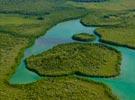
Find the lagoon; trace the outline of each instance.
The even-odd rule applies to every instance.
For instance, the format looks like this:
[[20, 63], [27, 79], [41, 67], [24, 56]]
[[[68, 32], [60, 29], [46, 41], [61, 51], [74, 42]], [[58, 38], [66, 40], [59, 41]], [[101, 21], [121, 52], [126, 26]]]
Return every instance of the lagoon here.
[[[75, 41], [73, 40], [72, 39], [72, 35], [76, 34], [77, 33], [85, 33], [94, 34], [96, 27], [86, 27], [81, 24], [79, 19], [77, 20], [73, 20], [60, 23], [48, 30], [46, 34], [36, 39], [35, 43], [30, 47], [26, 49], [26, 50], [22, 59], [21, 60], [20, 64], [17, 69], [15, 73], [13, 75], [10, 80], [9, 79], [10, 84], [26, 84], [34, 82], [41, 79], [43, 77], [41, 77], [35, 73], [27, 69], [24, 61], [27, 57], [31, 57], [30, 56], [39, 54], [49, 49], [58, 44], [73, 42]], [[122, 54], [122, 58], [121, 73], [120, 75], [114, 78], [97, 78], [85, 77], [88, 79], [92, 79], [97, 81], [102, 82], [109, 86], [113, 91], [113, 93], [119, 96], [121, 100], [134, 100], [135, 98], [135, 94], [134, 96], [135, 90], [135, 68], [135, 50], [130, 49], [125, 47], [121, 47], [117, 46], [109, 45], [115, 48], [121, 52]], [[93, 42], [98, 43], [99, 43], [99, 37], [97, 36], [96, 35], [97, 39]], [[107, 43], [106, 45], [108, 45]]]

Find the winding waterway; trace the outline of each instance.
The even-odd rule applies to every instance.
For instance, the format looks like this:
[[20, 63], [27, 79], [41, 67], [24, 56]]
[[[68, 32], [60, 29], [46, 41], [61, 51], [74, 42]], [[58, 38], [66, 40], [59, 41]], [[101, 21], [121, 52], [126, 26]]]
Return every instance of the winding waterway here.
[[[26, 49], [24, 55], [24, 56], [21, 60], [21, 62], [17, 69], [15, 73], [9, 81], [12, 84], [25, 84], [29, 83], [34, 82], [41, 79], [43, 77], [41, 77], [35, 73], [28, 70], [25, 65], [24, 60], [32, 55], [36, 55], [41, 53], [51, 48], [56, 45], [64, 43], [74, 42], [75, 41], [71, 38], [73, 34], [78, 33], [85, 32], [90, 34], [94, 34], [95, 27], [87, 27], [83, 26], [80, 22], [80, 20], [72, 20], [70, 21], [63, 22], [59, 24], [58, 24], [49, 30], [47, 32], [44, 36], [39, 37], [31, 47]], [[92, 78], [88, 77], [86, 78], [91, 79], [102, 82], [110, 86], [114, 93], [119, 96], [121, 100], [135, 100], [135, 60], [135, 50], [123, 47], [109, 45], [119, 50], [122, 54], [122, 58], [121, 73], [118, 77], [112, 78]], [[93, 42], [98, 43], [99, 43], [99, 38], [98, 35], [96, 41]]]

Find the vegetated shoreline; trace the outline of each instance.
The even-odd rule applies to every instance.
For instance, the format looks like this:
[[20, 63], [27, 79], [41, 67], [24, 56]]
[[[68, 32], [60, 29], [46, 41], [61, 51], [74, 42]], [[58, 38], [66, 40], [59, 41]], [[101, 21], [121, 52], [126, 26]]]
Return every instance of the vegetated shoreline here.
[[112, 97], [113, 99], [114, 100], [119, 100], [119, 97], [117, 95], [113, 95], [113, 93], [111, 89], [112, 88], [108, 88], [110, 87], [105, 84], [101, 82], [97, 82], [93, 80], [89, 80], [85, 78], [82, 78], [79, 76], [80, 77], [76, 76], [75, 78], [85, 81], [90, 82], [92, 82], [96, 84], [102, 85], [104, 87], [105, 91], [111, 99]]
[[[112, 50], [117, 53], [119, 54], [118, 57], [118, 61], [116, 65], [117, 66], [116, 69], [116, 73], [112, 75], [94, 75], [86, 74], [85, 72], [77, 71], [67, 71], [69, 72], [62, 74], [64, 73], [52, 75], [47, 74], [43, 74], [38, 71], [38, 70], [28, 67], [28, 63], [26, 58], [25, 60], [26, 68], [32, 71], [33, 72], [37, 73], [39, 76], [44, 77], [55, 77], [68, 76], [73, 75], [82, 76], [94, 78], [113, 78], [120, 75], [121, 70], [120, 66], [121, 67], [122, 56], [121, 52], [111, 47], [107, 46], [104, 44], [97, 44], [93, 43], [93, 44], [98, 45], [103, 45], [101, 46], [108, 48], [106, 49]], [[57, 46], [59, 46], [58, 44]]]
[[[83, 22], [81, 18], [80, 22], [81, 24], [87, 27], [110, 27], [119, 26], [120, 24], [108, 25], [99, 25], [93, 24], [89, 25]], [[88, 15], [88, 14], [87, 13], [87, 15]]]
[[[16, 60], [15, 65], [12, 66], [13, 70], [14, 71], [9, 72], [9, 76], [7, 80], [11, 80], [10, 79], [12, 76], [16, 71], [17, 65], [18, 67], [20, 63], [23, 56], [24, 56], [24, 52], [26, 49], [27, 48], [31, 46], [32, 44], [33, 46], [34, 41], [33, 37], [30, 41], [32, 42], [29, 42], [27, 46], [21, 49], [19, 55], [18, 53], [18, 57], [16, 57]], [[8, 81], [5, 82], [9, 85], [13, 85], [9, 83], [10, 82]]]
[[[123, 44], [111, 41], [106, 40], [102, 38], [102, 35], [95, 30], [94, 33], [95, 34], [99, 37], [99, 42], [109, 44], [111, 45], [123, 47], [135, 50], [135, 47]], [[118, 25], [107, 25], [109, 26], [105, 25], [88, 25], [83, 22], [80, 20], [80, 23], [85, 26], [88, 27], [113, 27]]]
[[[111, 89], [112, 88], [108, 88], [110, 87], [105, 84], [101, 82], [97, 82], [93, 80], [90, 80], [86, 78], [78, 76], [61, 76], [61, 77], [49, 77], [43, 80], [39, 80], [42, 81], [46, 81], [53, 80], [54, 79], [59, 80], [59, 78], [61, 79], [64, 78], [76, 79], [84, 82], [88, 82], [90, 84], [94, 84], [99, 85], [103, 87], [105, 91], [104, 91], [108, 96], [109, 97], [111, 98], [109, 99], [115, 100], [119, 100], [119, 97], [116, 95], [114, 95]], [[28, 87], [36, 83], [39, 84], [41, 83], [37, 83], [40, 81], [36, 81], [38, 82], [35, 82], [27, 84], [12, 84], [12, 86], [16, 87], [21, 89], [22, 88]]]
[[135, 51], [135, 47], [123, 44], [111, 41], [103, 39], [102, 37], [103, 36], [99, 34], [101, 33], [98, 33], [95, 29], [94, 33], [98, 36], [100, 37], [99, 40], [100, 42], [112, 45], [117, 46], [123, 47], [131, 49], [134, 49]]
[[[25, 60], [26, 67], [27, 69], [33, 72], [34, 72], [40, 76], [43, 77], [51, 78], [52, 77], [61, 77], [65, 76], [76, 75], [81, 77], [81, 76], [95, 78], [113, 78], [119, 76], [120, 74], [120, 70], [119, 73], [115, 74], [116, 75], [105, 76], [91, 75], [86, 74], [79, 71], [72, 72], [64, 74], [58, 75], [45, 75], [40, 73], [36, 70], [28, 67], [26, 63], [26, 62]], [[119, 70], [119, 69], [118, 68], [118, 70]]]

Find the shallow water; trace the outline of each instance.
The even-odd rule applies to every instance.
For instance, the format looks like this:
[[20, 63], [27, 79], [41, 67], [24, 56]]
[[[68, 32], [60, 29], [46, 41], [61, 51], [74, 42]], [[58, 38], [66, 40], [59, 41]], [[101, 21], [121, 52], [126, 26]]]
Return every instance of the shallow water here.
[[[47, 35], [42, 36], [36, 40], [33, 46], [27, 49], [26, 50], [20, 64], [17, 69], [16, 72], [9, 81], [12, 84], [24, 84], [34, 82], [42, 78], [36, 74], [37, 73], [32, 72], [27, 69], [26, 68], [24, 61], [26, 58], [32, 55], [36, 55], [42, 53], [42, 52], [47, 50], [58, 44], [66, 43], [75, 41], [71, 38], [73, 34], [78, 33], [85, 32], [90, 34], [94, 34], [95, 27], [86, 27], [81, 24], [79, 20], [72, 20], [70, 21], [64, 22], [57, 25], [50, 29], [46, 34]], [[111, 46], [122, 52], [122, 56], [121, 75], [115, 78], [90, 78], [91, 79], [102, 82], [106, 84], [112, 88], [113, 92], [121, 98], [121, 100], [135, 100], [135, 71], [135, 50], [130, 49], [122, 47], [115, 46]], [[98, 40], [99, 39], [98, 36], [96, 41], [94, 41], [95, 43], [99, 43]], [[86, 77], [88, 78], [90, 77]]]

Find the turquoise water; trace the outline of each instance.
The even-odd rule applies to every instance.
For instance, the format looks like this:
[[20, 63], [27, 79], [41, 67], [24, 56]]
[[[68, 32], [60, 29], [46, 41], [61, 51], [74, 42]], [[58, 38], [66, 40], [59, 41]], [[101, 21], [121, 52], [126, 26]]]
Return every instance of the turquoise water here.
[[[92, 34], [94, 34], [95, 27], [86, 27], [81, 24], [79, 20], [71, 20], [73, 21], [69, 21], [61, 23], [55, 26], [49, 30], [46, 34], [47, 35], [42, 36], [36, 40], [33, 46], [27, 49], [26, 50], [20, 64], [17, 69], [16, 72], [9, 81], [10, 81], [11, 84], [25, 84], [29, 83], [34, 82], [41, 79], [41, 77], [36, 74], [37, 73], [32, 72], [27, 69], [26, 68], [24, 61], [26, 58], [32, 55], [36, 55], [41, 53], [49, 49], [58, 44], [66, 43], [70, 42], [74, 42], [75, 41], [71, 39], [72, 35], [76, 33], [86, 32]], [[135, 71], [135, 50], [130, 49], [122, 47], [114, 46], [113, 47], [115, 48], [120, 51], [121, 51], [122, 55], [122, 60], [121, 71], [121, 75], [115, 78], [90, 78], [91, 79], [102, 82], [106, 84], [112, 88], [113, 92], [121, 98], [121, 100], [135, 100]], [[99, 39], [98, 36], [96, 41], [93, 42], [98, 43], [99, 43], [98, 40]], [[88, 78], [90, 77], [86, 77]]]

